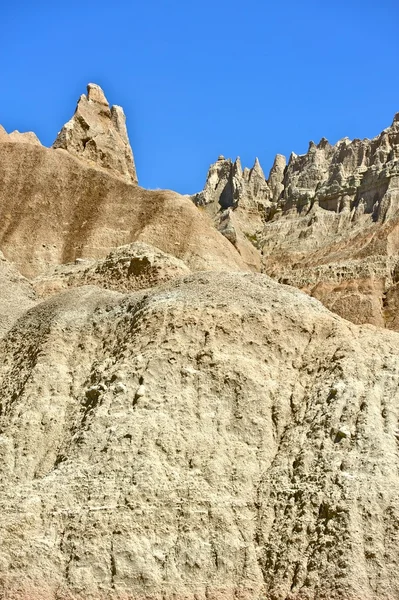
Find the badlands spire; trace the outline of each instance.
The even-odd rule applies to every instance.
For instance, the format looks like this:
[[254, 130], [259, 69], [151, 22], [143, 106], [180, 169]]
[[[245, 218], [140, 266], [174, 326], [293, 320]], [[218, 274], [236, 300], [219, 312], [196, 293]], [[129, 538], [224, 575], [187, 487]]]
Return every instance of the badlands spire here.
[[53, 145], [54, 149], [61, 148], [76, 156], [96, 166], [101, 167], [130, 183], [138, 184], [133, 154], [128, 137], [123, 109], [119, 106], [110, 106], [101, 87], [91, 83], [87, 87], [87, 95], [80, 96], [74, 116], [67, 122], [59, 133]]

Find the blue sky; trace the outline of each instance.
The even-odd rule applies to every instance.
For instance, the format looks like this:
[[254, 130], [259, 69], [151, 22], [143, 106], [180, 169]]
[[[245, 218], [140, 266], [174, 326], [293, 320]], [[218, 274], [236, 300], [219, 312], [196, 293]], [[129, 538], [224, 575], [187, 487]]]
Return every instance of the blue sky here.
[[334, 142], [343, 137], [373, 137], [392, 122], [394, 113], [399, 111], [399, 4], [397, 0], [293, 1], [269, 2], [265, 0], [218, 2], [207, 0], [196, 2], [178, 0], [84, 1], [71, 0], [67, 2], [15, 0], [0, 7], [1, 30], [0, 43], [1, 72], [0, 123], [8, 130], [34, 130], [45, 145], [51, 145], [59, 129], [72, 115], [78, 98], [90, 81], [102, 85], [110, 103], [124, 106], [140, 183], [143, 187], [175, 189], [185, 194], [202, 189], [209, 164], [220, 154], [234, 158], [239, 154], [244, 165], [251, 166], [257, 155], [267, 175], [276, 153], [306, 152], [309, 140], [317, 141], [323, 136]]

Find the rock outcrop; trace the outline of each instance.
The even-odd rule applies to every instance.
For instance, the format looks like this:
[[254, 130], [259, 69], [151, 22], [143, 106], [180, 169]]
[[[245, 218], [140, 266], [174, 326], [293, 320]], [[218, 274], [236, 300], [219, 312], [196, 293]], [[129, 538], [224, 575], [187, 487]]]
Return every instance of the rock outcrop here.
[[[294, 285], [322, 300], [328, 308], [357, 323], [367, 322], [380, 326], [397, 328], [397, 321], [393, 316], [397, 293], [396, 266], [399, 258], [399, 116], [395, 115], [393, 124], [372, 140], [355, 140], [343, 139], [333, 146], [324, 137], [317, 145], [310, 141], [308, 153], [300, 156], [292, 153], [287, 166], [284, 156], [277, 155], [267, 181], [259, 168], [253, 169], [252, 184], [249, 188], [241, 181], [249, 179], [249, 170], [242, 171], [239, 163], [222, 160], [211, 166], [204, 191], [192, 198], [197, 204], [213, 207], [216, 227], [234, 243], [240, 233], [245, 235], [262, 254], [262, 270], [282, 282]], [[234, 226], [230, 215], [223, 216], [224, 198], [229, 198], [230, 211], [234, 211], [235, 221]], [[253, 211], [257, 204], [261, 212]]]
[[399, 521], [398, 438], [399, 338], [396, 333], [352, 325], [327, 311], [314, 299], [259, 274], [194, 274], [157, 289], [129, 296], [85, 286], [55, 297], [30, 310], [0, 343], [1, 428], [0, 443], [1, 534], [0, 563], [2, 594], [8, 600], [158, 598], [278, 599], [385, 600], [399, 597], [397, 526]]
[[272, 193], [265, 179], [263, 171], [257, 158], [252, 168], [242, 168], [239, 156], [234, 163], [230, 160], [220, 156], [216, 162], [210, 166], [203, 191], [193, 196], [193, 200], [196, 205], [208, 207], [215, 213], [221, 210], [240, 207], [249, 211], [264, 212], [266, 207], [270, 204]]
[[332, 147], [324, 138], [316, 145], [310, 142], [308, 154], [301, 156], [292, 155], [284, 173], [283, 190], [269, 212], [269, 219], [257, 241], [263, 253], [263, 270], [281, 281], [297, 286], [323, 301], [328, 308], [357, 323], [367, 322], [384, 327], [397, 328], [397, 321], [392, 316], [397, 294], [396, 265], [399, 261], [399, 120], [397, 115], [392, 125], [372, 140], [342, 140]]
[[92, 165], [103, 168], [130, 183], [136, 184], [138, 180], [132, 151], [128, 137], [123, 109], [119, 106], [110, 107], [102, 89], [97, 84], [88, 84], [87, 89], [87, 95], [81, 95], [74, 116], [60, 131], [53, 145], [55, 149], [60, 148], [65, 150]]
[[110, 252], [106, 258], [94, 261], [79, 259], [73, 264], [61, 265], [54, 268], [48, 273], [33, 280], [32, 284], [39, 297], [43, 298], [65, 290], [71, 287], [77, 287], [85, 285], [94, 285], [115, 291], [130, 292], [157, 286], [171, 280], [188, 274], [190, 270], [184, 262], [148, 244], [137, 242], [132, 244], [120, 247]]
[[[110, 108], [100, 87], [91, 85], [52, 149], [42, 147], [33, 134], [0, 134], [0, 256], [0, 597], [8, 600], [393, 600], [399, 598], [399, 335], [399, 314], [399, 219], [398, 202], [399, 118], [375, 140], [311, 144], [305, 156], [276, 157], [267, 181], [257, 160], [251, 171], [222, 158], [210, 169], [205, 190], [193, 198], [162, 190], [150, 191], [138, 187], [122, 112]], [[353, 323], [333, 314], [310, 294]], [[248, 268], [271, 274], [249, 273]]]

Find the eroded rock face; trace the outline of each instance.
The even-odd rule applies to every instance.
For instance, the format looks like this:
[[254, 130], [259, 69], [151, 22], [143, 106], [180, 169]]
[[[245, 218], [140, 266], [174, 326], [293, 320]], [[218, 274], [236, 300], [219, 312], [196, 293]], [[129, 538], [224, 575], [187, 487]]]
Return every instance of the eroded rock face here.
[[130, 183], [138, 183], [133, 155], [128, 137], [124, 112], [120, 106], [114, 106], [110, 107], [102, 89], [97, 84], [88, 84], [87, 89], [87, 94], [80, 97], [75, 113], [71, 120], [64, 125], [53, 145], [54, 149], [61, 148], [95, 166], [103, 168]]
[[278, 200], [270, 209], [269, 219], [257, 241], [263, 252], [264, 271], [282, 281], [297, 286], [323, 301], [327, 307], [348, 319], [360, 323], [368, 322], [383, 327], [397, 328], [397, 321], [392, 317], [396, 294], [396, 265], [399, 260], [398, 228], [399, 176], [399, 124], [396, 117], [393, 124], [373, 140], [342, 140], [332, 147], [324, 138], [317, 145], [310, 143], [308, 154], [301, 156], [292, 155], [284, 174], [284, 188]]
[[257, 158], [252, 169], [242, 169], [240, 158], [237, 158], [235, 162], [220, 156], [216, 162], [210, 166], [204, 190], [193, 196], [193, 202], [199, 206], [205, 206], [211, 208], [215, 214], [221, 210], [240, 207], [250, 211], [263, 212], [270, 203], [271, 193], [264, 176], [263, 171]]
[[317, 145], [311, 142], [307, 154], [300, 156], [292, 155], [284, 175], [284, 191], [279, 205], [284, 213], [292, 209], [299, 211], [308, 208], [316, 202], [324, 209], [336, 212], [350, 211], [353, 220], [365, 214], [370, 215], [374, 221], [382, 222], [397, 212], [399, 201], [398, 183], [399, 179], [399, 123], [395, 118], [391, 127], [387, 128], [377, 137], [372, 140], [350, 140], [345, 138], [332, 147], [324, 137]]
[[194, 274], [159, 289], [127, 296], [86, 286], [57, 296], [29, 311], [0, 343], [0, 383], [2, 391], [0, 556], [2, 593], [9, 600], [39, 598], [47, 600], [145, 598], [269, 598], [355, 600], [393, 599], [399, 596], [397, 525], [399, 519], [397, 429], [399, 417], [398, 334], [350, 324], [327, 311], [321, 304], [293, 288], [282, 286], [260, 274]]
[[[242, 172], [240, 164], [223, 159], [211, 166], [204, 191], [194, 197], [194, 201], [216, 214], [215, 225], [238, 248], [237, 239], [244, 236], [262, 253], [262, 270], [282, 282], [294, 285], [322, 300], [328, 308], [357, 323], [370, 323], [384, 327], [397, 327], [397, 320], [393, 317], [396, 294], [395, 266], [399, 259], [399, 118], [395, 116], [393, 124], [372, 140], [355, 140], [343, 139], [333, 146], [324, 138], [317, 144], [311, 142], [307, 154], [299, 156], [293, 153], [287, 165], [284, 156], [277, 155], [267, 181], [256, 164], [251, 175], [252, 185], [248, 188], [249, 170]], [[231, 216], [223, 214], [224, 198], [229, 198]], [[253, 211], [255, 204], [262, 207], [261, 212]]]

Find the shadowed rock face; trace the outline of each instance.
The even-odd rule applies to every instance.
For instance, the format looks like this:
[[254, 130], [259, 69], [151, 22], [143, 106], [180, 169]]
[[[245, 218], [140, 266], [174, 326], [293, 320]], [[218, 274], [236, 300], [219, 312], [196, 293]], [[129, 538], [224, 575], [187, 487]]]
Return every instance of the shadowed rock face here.
[[80, 97], [75, 113], [71, 120], [64, 125], [53, 145], [54, 149], [61, 148], [91, 164], [105, 169], [131, 183], [137, 183], [137, 178], [133, 155], [127, 133], [123, 109], [119, 106], [110, 107], [102, 89], [97, 84], [88, 84], [87, 89], [87, 94]]

